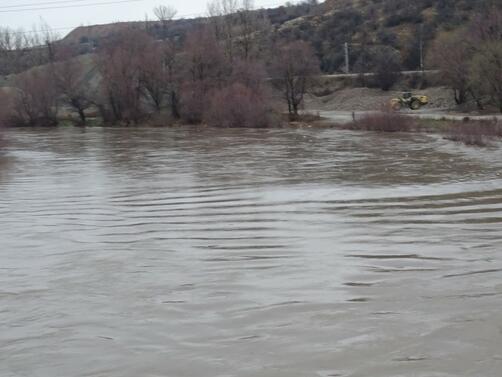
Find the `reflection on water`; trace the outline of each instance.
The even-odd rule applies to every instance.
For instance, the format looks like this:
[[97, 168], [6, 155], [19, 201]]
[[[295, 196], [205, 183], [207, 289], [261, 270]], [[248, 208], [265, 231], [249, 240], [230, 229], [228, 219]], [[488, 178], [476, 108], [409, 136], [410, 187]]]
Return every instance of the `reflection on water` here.
[[327, 130], [213, 130], [185, 129], [90, 129], [16, 130], [7, 132], [9, 143], [0, 159], [0, 376], [303, 376], [499, 376], [502, 365], [502, 239], [502, 154], [497, 150], [468, 149], [428, 135], [380, 135]]

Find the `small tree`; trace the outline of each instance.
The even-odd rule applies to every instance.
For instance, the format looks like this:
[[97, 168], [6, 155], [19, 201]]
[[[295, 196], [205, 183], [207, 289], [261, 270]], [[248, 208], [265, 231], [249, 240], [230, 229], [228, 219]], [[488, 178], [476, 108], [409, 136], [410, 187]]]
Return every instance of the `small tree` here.
[[298, 112], [301, 104], [314, 76], [319, 73], [319, 62], [311, 46], [307, 43], [303, 41], [296, 41], [288, 44], [283, 47], [278, 49], [277, 55], [271, 67], [273, 76], [278, 81], [288, 108], [289, 115], [293, 117], [298, 116]]
[[156, 111], [160, 111], [166, 94], [167, 78], [167, 73], [164, 66], [162, 57], [163, 53], [162, 49], [162, 45], [154, 41], [151, 41], [146, 48], [143, 55], [139, 57], [140, 61], [140, 69], [139, 77], [141, 88], [145, 97], [153, 103], [154, 108]]
[[169, 23], [173, 20], [177, 13], [177, 10], [173, 7], [164, 5], [160, 5], [155, 7], [153, 11], [155, 15], [161, 24], [162, 28], [162, 39], [166, 39], [168, 35], [168, 27]]
[[467, 34], [463, 31], [458, 31], [452, 34], [441, 36], [435, 43], [430, 53], [430, 59], [435, 66], [441, 71], [442, 77], [445, 83], [453, 90], [455, 102], [459, 105], [465, 103], [468, 94], [472, 89], [470, 83], [469, 76], [470, 64], [472, 56], [474, 52], [474, 47], [467, 38]]
[[228, 76], [230, 67], [223, 51], [212, 33], [207, 32], [207, 28], [201, 28], [190, 33], [187, 37], [184, 50], [184, 59], [183, 64], [185, 69], [182, 90], [182, 104], [181, 108], [182, 116], [188, 121], [192, 123], [197, 123], [201, 121], [207, 105], [206, 98], [210, 90], [220, 88], [224, 85], [225, 80]]
[[267, 102], [260, 92], [256, 92], [240, 83], [234, 83], [229, 86], [212, 92], [209, 106], [204, 117], [208, 125], [220, 127], [268, 127], [272, 124], [271, 110], [267, 104]]
[[[236, 33], [235, 27], [236, 15], [240, 2], [239, 0], [213, 0], [208, 3], [208, 12], [214, 31], [214, 35], [217, 40], [222, 40], [225, 56], [231, 61], [234, 59], [234, 48]], [[245, 1], [251, 3], [247, 0], [243, 0]]]
[[478, 88], [489, 96], [491, 100], [498, 108], [502, 114], [502, 43], [498, 42], [487, 42], [479, 48], [471, 63], [470, 81], [473, 86]]
[[15, 122], [21, 125], [36, 126], [50, 126], [57, 125], [58, 121], [57, 116], [58, 108], [57, 98], [58, 100], [58, 92], [51, 73], [46, 69], [35, 69], [18, 76], [16, 83], [16, 87], [17, 91], [14, 102]]
[[137, 30], [127, 29], [116, 36], [106, 44], [98, 56], [97, 65], [102, 77], [101, 90], [101, 98], [99, 102], [99, 107], [105, 119], [112, 122], [137, 122], [143, 118], [145, 114], [142, 101], [143, 90], [142, 81], [143, 69], [142, 62], [152, 38], [145, 33]]
[[180, 58], [179, 57], [177, 45], [175, 41], [165, 41], [161, 48], [161, 56], [164, 73], [167, 98], [168, 96], [168, 101], [171, 112], [171, 116], [175, 119], [180, 118], [180, 90], [183, 77], [183, 71]]
[[[12, 121], [15, 114], [13, 113], [14, 109], [13, 102], [14, 99], [11, 91], [5, 88], [0, 88], [0, 129], [10, 125]], [[0, 136], [0, 143], [1, 141], [1, 134]]]
[[209, 106], [204, 115], [204, 118], [208, 125], [223, 127], [267, 127], [272, 125], [276, 119], [275, 115], [276, 113], [271, 104], [269, 88], [266, 79], [266, 71], [263, 65], [259, 62], [248, 60], [235, 60], [232, 66], [232, 71], [228, 78], [226, 86], [215, 89], [210, 92], [210, 96]]
[[60, 94], [63, 101], [78, 114], [79, 120], [83, 125], [87, 122], [85, 111], [92, 105], [91, 94], [89, 91], [89, 83], [85, 81], [85, 77], [84, 76], [86, 72], [83, 63], [77, 59], [69, 59], [58, 63], [53, 66], [53, 69], [55, 84]]
[[376, 86], [385, 91], [388, 91], [399, 80], [401, 73], [401, 69], [400, 56], [398, 51], [390, 47], [384, 47], [376, 50], [374, 56], [375, 70], [374, 81]]
[[269, 34], [267, 29], [269, 28], [270, 24], [265, 12], [254, 10], [254, 2], [251, 0], [242, 0], [237, 15], [238, 20], [236, 28], [236, 44], [239, 49], [239, 56], [245, 60], [255, 58], [259, 52], [259, 47], [263, 47], [263, 36]]
[[470, 74], [469, 81], [470, 85], [488, 98], [502, 113], [502, 9], [499, 7], [492, 7], [486, 11], [475, 16], [469, 27], [469, 35], [474, 53], [474, 57], [470, 60]]

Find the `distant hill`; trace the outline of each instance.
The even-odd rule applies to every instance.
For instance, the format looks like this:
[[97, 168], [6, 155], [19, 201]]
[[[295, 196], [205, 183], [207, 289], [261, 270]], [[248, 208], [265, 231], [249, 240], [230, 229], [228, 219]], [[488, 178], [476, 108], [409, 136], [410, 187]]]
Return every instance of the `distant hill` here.
[[[402, 69], [413, 70], [420, 68], [421, 52], [424, 60], [428, 50], [434, 40], [442, 33], [447, 33], [466, 24], [475, 12], [489, 6], [502, 6], [501, 0], [330, 0], [320, 3], [315, 0], [309, 0], [300, 4], [257, 10], [268, 19], [270, 26], [266, 31], [270, 40], [276, 43], [299, 39], [307, 41], [313, 45], [321, 63], [321, 70], [327, 73], [341, 72], [345, 67], [345, 42], [349, 45], [350, 68], [352, 72], [363, 72], [374, 71], [375, 64], [372, 56], [378, 55], [378, 49], [385, 47], [384, 54], [392, 53], [399, 57]], [[125, 29], [134, 28], [144, 30], [158, 38], [167, 37], [176, 40], [182, 40], [190, 31], [204, 23], [209, 22], [207, 18], [173, 20], [166, 31], [159, 22], [151, 21], [122, 22], [102, 25], [82, 26], [75, 29], [54, 45], [70, 45], [74, 53], [82, 55], [93, 52], [107, 39]], [[0, 51], [0, 75], [6, 75], [21, 72], [34, 66], [44, 64], [50, 61], [50, 52], [37, 47], [29, 47], [16, 51], [8, 50]], [[235, 17], [236, 26], [240, 20]]]
[[[303, 39], [313, 44], [321, 61], [323, 72], [340, 72], [345, 66], [344, 45], [347, 41], [350, 45], [350, 59], [353, 70], [363, 70], [368, 49], [377, 46], [388, 46], [400, 52], [403, 68], [412, 70], [420, 67], [420, 44], [426, 50], [439, 33], [448, 31], [464, 25], [474, 12], [488, 6], [498, 4], [498, 0], [327, 0], [321, 4], [311, 0], [298, 5], [281, 6], [277, 8], [262, 10], [270, 21], [275, 38], [292, 39]], [[125, 28], [134, 28], [147, 29], [153, 34], [161, 32], [161, 25], [155, 21], [143, 22], [139, 21], [80, 27], [74, 30], [63, 39], [65, 43], [97, 46], [101, 41]], [[183, 38], [186, 33], [207, 20], [203, 18], [174, 20], [169, 28], [169, 37]]]
[[324, 3], [319, 4], [315, 10], [295, 21], [285, 23], [280, 30], [284, 38], [298, 38], [310, 41], [315, 47], [321, 59], [323, 70], [329, 72], [340, 71], [344, 64], [344, 45], [346, 41], [351, 44], [351, 62], [356, 65], [369, 46], [389, 46], [400, 52], [404, 69], [417, 69], [420, 64], [420, 46], [422, 42], [425, 50], [439, 34], [465, 25], [475, 12], [490, 6], [502, 6], [500, 0], [328, 0]]

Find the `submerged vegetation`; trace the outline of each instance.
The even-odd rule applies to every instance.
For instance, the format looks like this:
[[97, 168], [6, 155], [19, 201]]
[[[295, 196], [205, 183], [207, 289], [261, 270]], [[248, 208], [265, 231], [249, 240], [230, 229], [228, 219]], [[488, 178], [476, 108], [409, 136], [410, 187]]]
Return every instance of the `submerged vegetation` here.
[[465, 121], [459, 122], [452, 122], [446, 127], [445, 138], [453, 141], [462, 143], [466, 145], [482, 147], [490, 145], [494, 141], [502, 139], [502, 124], [501, 124], [495, 120], [491, 121], [474, 121], [466, 119]]
[[384, 109], [383, 111], [379, 112], [370, 113], [358, 119], [353, 119], [355, 120], [344, 127], [353, 130], [375, 131], [384, 132], [411, 132], [417, 130], [417, 121], [411, 117], [394, 112], [390, 109]]

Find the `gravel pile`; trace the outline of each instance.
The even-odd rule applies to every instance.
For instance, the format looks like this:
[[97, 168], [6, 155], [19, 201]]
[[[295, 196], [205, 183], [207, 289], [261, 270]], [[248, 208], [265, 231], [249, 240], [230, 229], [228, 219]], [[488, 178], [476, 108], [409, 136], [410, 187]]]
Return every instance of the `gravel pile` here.
[[[305, 106], [308, 110], [331, 111], [366, 111], [382, 109], [393, 98], [400, 96], [403, 93], [399, 91], [391, 91], [385, 92], [379, 89], [365, 88], [346, 88], [325, 96], [319, 97], [311, 95], [306, 96], [305, 101]], [[423, 94], [429, 96], [430, 102], [427, 109], [451, 109], [455, 107], [455, 104], [451, 90], [443, 87], [433, 87], [425, 90], [417, 91], [413, 91], [413, 94], [419, 95]]]

